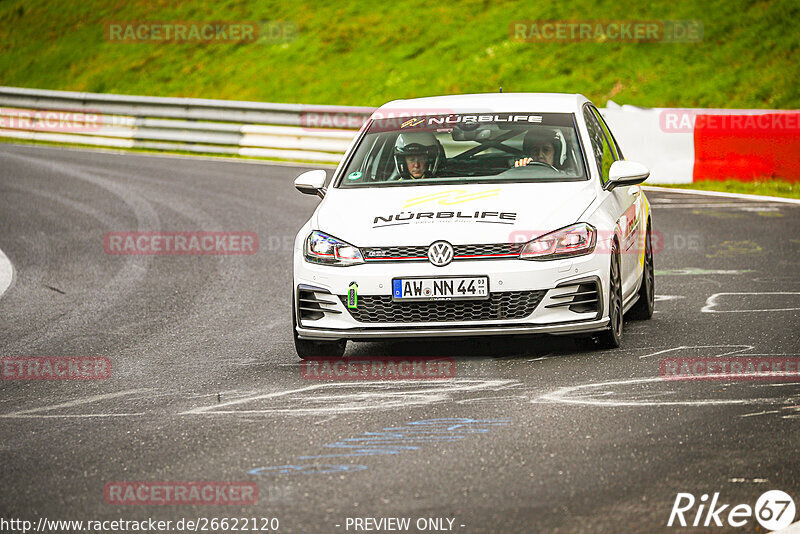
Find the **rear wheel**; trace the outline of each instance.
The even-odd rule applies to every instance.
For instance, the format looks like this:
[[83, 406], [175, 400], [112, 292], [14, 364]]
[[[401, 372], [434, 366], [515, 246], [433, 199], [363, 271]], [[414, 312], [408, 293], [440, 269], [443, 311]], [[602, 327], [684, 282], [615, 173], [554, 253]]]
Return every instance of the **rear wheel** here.
[[622, 287], [619, 250], [618, 245], [615, 240], [611, 252], [611, 260], [609, 284], [609, 325], [608, 329], [602, 332], [597, 336], [598, 348], [610, 349], [619, 347], [621, 341], [623, 325]]
[[634, 306], [630, 309], [629, 314], [631, 318], [644, 320], [652, 318], [654, 310], [654, 271], [653, 254], [651, 238], [651, 228], [648, 223], [645, 244], [644, 265], [643, 269], [642, 282], [638, 294], [638, 300]]
[[294, 303], [293, 301], [292, 312], [292, 330], [295, 348], [296, 352], [300, 359], [319, 358], [341, 358], [346, 350], [347, 340], [325, 341], [315, 341], [300, 339], [297, 333], [297, 323]]

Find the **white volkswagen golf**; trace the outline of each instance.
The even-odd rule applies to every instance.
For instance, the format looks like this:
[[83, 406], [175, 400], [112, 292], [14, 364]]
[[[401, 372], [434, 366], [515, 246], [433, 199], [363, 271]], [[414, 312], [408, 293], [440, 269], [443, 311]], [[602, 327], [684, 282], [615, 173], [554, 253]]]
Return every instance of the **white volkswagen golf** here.
[[327, 185], [325, 170], [311, 170], [297, 177], [294, 185], [303, 193], [319, 195], [323, 200], [294, 240], [293, 327], [296, 350], [301, 358], [342, 356], [348, 340], [535, 334], [571, 334], [590, 340], [593, 345], [612, 348], [620, 345], [624, 314], [650, 319], [654, 304], [654, 282], [651, 209], [640, 185], [650, 174], [643, 165], [626, 160], [599, 111], [583, 95], [518, 93], [447, 96], [390, 102], [377, 110], [362, 128]]

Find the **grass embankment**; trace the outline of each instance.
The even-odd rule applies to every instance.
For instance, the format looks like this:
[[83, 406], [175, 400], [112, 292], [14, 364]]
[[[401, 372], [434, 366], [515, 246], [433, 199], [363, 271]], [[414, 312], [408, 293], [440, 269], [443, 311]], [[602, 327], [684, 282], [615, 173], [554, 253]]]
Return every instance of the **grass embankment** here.
[[[316, 1], [289, 2], [230, 0], [223, 2], [187, 1], [169, 2], [84, 0], [80, 1], [6, 0], [0, 3], [0, 85], [126, 94], [217, 98], [262, 101], [376, 106], [393, 99], [455, 93], [506, 91], [537, 92], [582, 92], [601, 107], [610, 99], [624, 105], [679, 107], [800, 108], [800, 33], [793, 22], [800, 18], [800, 5], [792, 0], [761, 1], [725, 0], [641, 3], [616, 1], [599, 7], [595, 1], [494, 3], [472, 0], [437, 6], [421, 0], [388, 3]], [[103, 31], [108, 21], [281, 21], [297, 25], [296, 37], [287, 42], [224, 43], [110, 42]], [[695, 20], [703, 24], [703, 36], [700, 42], [617, 42], [612, 40], [585, 42], [517, 42], [509, 31], [515, 21], [555, 21]]]

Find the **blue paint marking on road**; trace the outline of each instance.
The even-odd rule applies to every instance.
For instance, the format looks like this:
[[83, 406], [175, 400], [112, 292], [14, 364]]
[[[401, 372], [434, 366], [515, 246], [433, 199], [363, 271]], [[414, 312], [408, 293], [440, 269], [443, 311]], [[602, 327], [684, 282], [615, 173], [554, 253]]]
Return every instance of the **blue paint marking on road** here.
[[380, 432], [365, 432], [360, 437], [344, 439], [335, 443], [323, 445], [326, 448], [351, 449], [351, 451], [331, 454], [297, 457], [302, 460], [324, 458], [336, 458], [396, 454], [409, 450], [418, 450], [421, 443], [430, 442], [450, 442], [462, 439], [473, 433], [486, 433], [490, 429], [471, 427], [475, 424], [486, 425], [507, 424], [508, 420], [476, 420], [464, 418], [416, 421], [400, 427], [389, 427]]
[[[388, 427], [376, 432], [366, 432], [357, 437], [344, 439], [323, 446], [327, 448], [346, 450], [339, 453], [296, 457], [300, 460], [307, 460], [400, 454], [405, 451], [420, 449], [425, 443], [438, 442], [451, 442], [463, 439], [472, 434], [486, 434], [492, 426], [506, 426], [512, 419], [441, 418], [411, 422], [398, 427]], [[254, 475], [273, 474], [318, 474], [365, 470], [368, 466], [360, 465], [290, 465], [263, 467], [253, 469], [247, 472]]]

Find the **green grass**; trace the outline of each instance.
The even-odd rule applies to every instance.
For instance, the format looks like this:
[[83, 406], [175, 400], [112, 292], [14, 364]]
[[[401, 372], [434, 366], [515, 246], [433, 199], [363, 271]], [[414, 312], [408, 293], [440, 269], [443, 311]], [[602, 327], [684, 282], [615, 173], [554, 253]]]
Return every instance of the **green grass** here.
[[781, 197], [800, 199], [800, 182], [794, 182], [778, 179], [767, 179], [760, 181], [744, 182], [735, 180], [715, 181], [701, 181], [688, 184], [680, 184], [668, 185], [658, 184], [659, 187], [665, 187], [689, 189], [751, 194]]
[[[793, 0], [753, 1], [740, 0], [620, 2], [588, 0], [492, 3], [487, 0], [464, 0], [446, 5], [419, 0], [385, 3], [320, 0], [291, 2], [228, 0], [215, 2], [148, 0], [110, 1], [0, 0], [0, 81], [1, 85], [112, 93], [351, 105], [378, 105], [393, 99], [455, 93], [506, 91], [581, 92], [603, 107], [610, 98], [618, 103], [645, 106], [684, 107], [800, 108], [799, 32], [800, 4]], [[695, 43], [625, 43], [621, 42], [533, 43], [514, 41], [508, 32], [513, 21], [573, 20], [578, 21], [650, 20], [699, 20], [704, 25], [703, 41]], [[105, 21], [282, 21], [297, 24], [297, 38], [287, 43], [124, 43], [107, 41], [104, 36]]]

